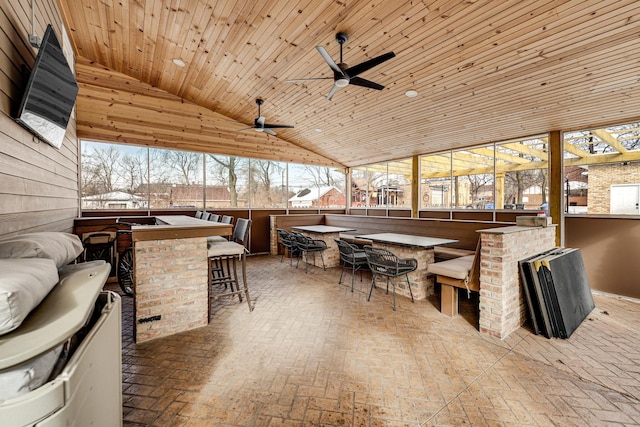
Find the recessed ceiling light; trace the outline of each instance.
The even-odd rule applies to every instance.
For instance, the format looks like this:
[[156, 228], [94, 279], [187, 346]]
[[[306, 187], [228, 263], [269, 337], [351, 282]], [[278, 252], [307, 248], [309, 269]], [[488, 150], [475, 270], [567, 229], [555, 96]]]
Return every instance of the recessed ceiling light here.
[[178, 58], [174, 58], [173, 61], [174, 64], [180, 67], [184, 67], [186, 65], [185, 62]]
[[315, 128], [314, 130], [319, 133], [323, 131], [323, 129], [319, 128]]
[[405, 92], [405, 94], [406, 96], [412, 98], [412, 97], [416, 97], [418, 94], [419, 93], [415, 90], [409, 90]]

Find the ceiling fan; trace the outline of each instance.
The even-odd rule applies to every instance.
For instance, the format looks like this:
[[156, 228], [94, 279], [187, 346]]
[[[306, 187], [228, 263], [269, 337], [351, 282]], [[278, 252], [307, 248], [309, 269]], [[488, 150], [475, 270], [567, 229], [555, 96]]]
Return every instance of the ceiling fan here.
[[350, 84], [378, 90], [382, 90], [384, 86], [374, 82], [358, 77], [358, 75], [396, 56], [394, 52], [389, 52], [351, 67], [343, 62], [343, 45], [348, 39], [348, 35], [343, 32], [336, 33], [336, 40], [340, 46], [340, 63], [336, 64], [326, 51], [323, 46], [315, 46], [318, 51], [334, 73], [334, 77], [297, 79], [287, 80], [287, 82], [299, 82], [311, 80], [315, 80], [334, 79], [334, 84], [326, 98], [331, 100], [337, 90]]
[[287, 125], [273, 124], [265, 123], [265, 117], [261, 115], [260, 106], [265, 102], [259, 98], [255, 101], [258, 106], [258, 117], [255, 119], [253, 124], [245, 123], [245, 124], [250, 127], [241, 129], [238, 131], [243, 131], [249, 129], [254, 129], [258, 132], [265, 132], [271, 135], [275, 136], [277, 134], [271, 129], [276, 128], [295, 128], [291, 125]]

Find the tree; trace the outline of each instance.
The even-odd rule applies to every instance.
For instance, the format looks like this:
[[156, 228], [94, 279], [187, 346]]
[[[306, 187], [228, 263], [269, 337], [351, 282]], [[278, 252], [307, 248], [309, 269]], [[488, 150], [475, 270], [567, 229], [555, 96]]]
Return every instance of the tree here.
[[90, 153], [84, 153], [82, 157], [82, 195], [92, 195], [113, 192], [117, 185], [118, 169], [121, 159], [121, 152], [115, 147], [111, 145], [104, 148], [96, 148]]
[[233, 156], [217, 156], [208, 154], [209, 158], [213, 160], [218, 166], [217, 171], [220, 177], [227, 185], [229, 189], [231, 199], [230, 203], [231, 207], [238, 207], [238, 192], [237, 188], [238, 180], [238, 173], [240, 173], [240, 167], [243, 159]]
[[[251, 186], [252, 198], [255, 204], [270, 207], [273, 205], [272, 185], [272, 178], [274, 174], [282, 174], [285, 168], [277, 162], [266, 160], [253, 160], [250, 162], [251, 166]], [[259, 194], [265, 196], [258, 198]]]
[[198, 153], [173, 150], [163, 150], [161, 157], [165, 166], [178, 173], [178, 179], [181, 184], [190, 185], [196, 183], [202, 175], [202, 155]]

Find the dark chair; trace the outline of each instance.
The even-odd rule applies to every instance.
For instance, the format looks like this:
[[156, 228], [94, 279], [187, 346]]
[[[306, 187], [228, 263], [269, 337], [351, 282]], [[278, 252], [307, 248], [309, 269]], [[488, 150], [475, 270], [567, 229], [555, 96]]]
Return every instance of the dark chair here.
[[309, 264], [308, 260], [309, 254], [313, 254], [314, 262], [315, 267], [315, 255], [319, 253], [322, 261], [323, 270], [326, 270], [322, 253], [329, 248], [323, 240], [314, 239], [297, 232], [291, 232], [295, 239], [297, 248], [300, 252], [296, 266], [297, 269], [300, 259], [303, 255], [305, 259], [305, 273], [307, 273]]
[[366, 254], [364, 250], [355, 245], [340, 239], [334, 239], [334, 240], [338, 246], [342, 268], [339, 283], [340, 285], [345, 268], [350, 268], [352, 273], [351, 282], [351, 290], [353, 293], [354, 287], [354, 278], [356, 271], [360, 271], [361, 275], [361, 282], [362, 280], [362, 269], [368, 268], [368, 263]]
[[234, 218], [233, 216], [223, 215], [220, 221], [222, 223], [229, 224], [233, 224], [234, 222]]
[[208, 219], [209, 221], [216, 222], [220, 222], [221, 216], [217, 214], [211, 213]]
[[202, 218], [203, 212], [204, 211], [197, 210], [195, 214], [195, 218], [200, 219]]
[[[220, 241], [208, 242], [209, 276], [209, 300], [214, 300], [222, 297], [238, 295], [240, 302], [242, 302], [242, 294], [245, 295], [250, 311], [253, 310], [248, 289], [246, 273], [246, 257], [248, 241], [250, 235], [251, 223], [250, 219], [239, 218], [234, 229], [232, 241]], [[242, 264], [242, 278], [243, 284], [241, 288], [239, 283], [236, 262], [239, 258]], [[224, 285], [225, 289], [230, 289], [222, 293], [214, 294], [214, 285]]]
[[376, 276], [380, 275], [386, 277], [387, 285], [387, 294], [389, 290], [389, 282], [391, 278], [393, 286], [393, 310], [396, 310], [396, 286], [395, 281], [398, 277], [405, 276], [410, 293], [412, 302], [414, 302], [413, 294], [408, 276], [408, 273], [417, 270], [417, 260], [412, 258], [400, 258], [388, 250], [380, 248], [376, 248], [369, 246], [365, 246], [364, 249], [366, 254], [369, 267], [372, 273], [372, 284], [368, 299], [369, 302], [375, 284]]
[[288, 256], [290, 259], [290, 267], [292, 264], [292, 260], [294, 256], [299, 258], [300, 252], [297, 247], [296, 238], [287, 231], [283, 229], [276, 229], [279, 237], [279, 242], [283, 247], [283, 252], [281, 258], [281, 263], [288, 252]]
[[203, 212], [203, 213], [200, 219], [205, 220], [209, 220], [211, 214], [207, 212]]

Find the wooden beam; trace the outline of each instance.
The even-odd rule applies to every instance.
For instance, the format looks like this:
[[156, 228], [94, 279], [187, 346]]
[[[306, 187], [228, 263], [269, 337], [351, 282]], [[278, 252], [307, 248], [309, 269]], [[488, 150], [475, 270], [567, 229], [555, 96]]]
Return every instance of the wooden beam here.
[[604, 129], [592, 129], [591, 133], [610, 146], [620, 153], [624, 154], [628, 151], [614, 136]]

